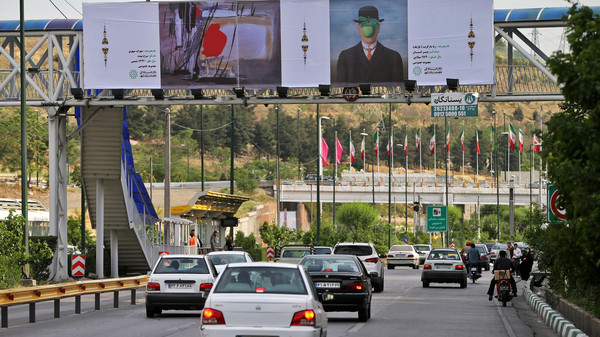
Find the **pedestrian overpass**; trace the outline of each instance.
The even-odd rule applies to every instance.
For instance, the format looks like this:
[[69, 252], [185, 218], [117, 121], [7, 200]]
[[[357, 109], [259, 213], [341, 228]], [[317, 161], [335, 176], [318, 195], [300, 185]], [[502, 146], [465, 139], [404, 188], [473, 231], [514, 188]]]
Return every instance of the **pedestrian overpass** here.
[[[126, 116], [122, 107], [130, 105], [214, 105], [285, 104], [352, 104], [343, 98], [342, 88], [333, 88], [326, 98], [315, 88], [290, 88], [287, 97], [280, 97], [274, 88], [248, 89], [239, 96], [228, 90], [204, 88], [200, 90], [166, 90], [153, 93], [149, 90], [87, 90], [81, 86], [83, 25], [81, 20], [27, 20], [24, 25], [25, 46], [24, 79], [27, 84], [24, 100], [27, 106], [44, 109], [48, 116], [49, 130], [49, 176], [51, 233], [58, 237], [58, 247], [54, 257], [51, 280], [64, 281], [68, 275], [67, 247], [66, 148], [68, 142], [80, 135], [83, 186], [89, 199], [88, 206], [99, 241], [111, 249], [113, 261], [112, 274], [116, 277], [120, 265], [131, 272], [148, 270], [156, 257], [152, 254], [165, 243], [148, 233], [173, 233], [175, 230], [149, 231], [149, 226], [165, 228], [176, 222], [158, 217], [131, 159]], [[479, 92], [479, 102], [538, 101], [563, 101], [563, 97], [555, 76], [548, 71], [544, 61], [547, 57], [535, 43], [520, 31], [526, 28], [546, 29], [566, 26], [561, 18], [567, 13], [567, 8], [494, 10], [494, 28], [497, 40], [504, 39], [508, 46], [508, 64], [495, 66], [495, 81], [493, 85], [461, 86], [458, 91]], [[0, 80], [0, 107], [18, 107], [21, 103], [20, 25], [18, 20], [0, 21]], [[418, 86], [414, 92], [407, 92], [403, 86], [373, 87], [371, 93], [360, 96], [356, 103], [429, 103], [431, 94], [448, 90], [445, 86]], [[67, 134], [67, 117], [75, 115], [80, 126], [73, 133]], [[514, 49], [530, 61], [528, 65], [518, 65], [513, 62]], [[97, 256], [103, 256], [103, 245], [98, 244]], [[592, 7], [596, 13], [600, 13], [600, 7]], [[101, 267], [98, 274], [103, 278]]]

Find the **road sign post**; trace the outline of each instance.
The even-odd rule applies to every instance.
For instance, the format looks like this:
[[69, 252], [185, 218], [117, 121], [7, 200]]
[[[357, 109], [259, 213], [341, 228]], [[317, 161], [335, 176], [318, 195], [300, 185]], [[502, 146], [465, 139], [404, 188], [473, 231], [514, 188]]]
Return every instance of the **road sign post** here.
[[72, 255], [71, 275], [74, 277], [81, 277], [85, 276], [85, 255], [79, 254], [75, 254], [77, 255]]
[[433, 205], [427, 207], [427, 232], [445, 232], [448, 230], [447, 221], [447, 206], [441, 205]]
[[566, 221], [566, 213], [564, 208], [558, 205], [558, 200], [560, 199], [560, 195], [557, 188], [553, 184], [548, 184], [547, 189], [547, 221], [553, 223], [558, 222], [562, 222]]

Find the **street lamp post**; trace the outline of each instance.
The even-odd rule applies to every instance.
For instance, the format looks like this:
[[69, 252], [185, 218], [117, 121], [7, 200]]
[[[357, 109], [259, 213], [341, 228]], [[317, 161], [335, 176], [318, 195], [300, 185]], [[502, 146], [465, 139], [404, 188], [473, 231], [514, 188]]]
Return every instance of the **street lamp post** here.
[[495, 170], [496, 181], [497, 199], [497, 237], [498, 243], [500, 240], [500, 222], [499, 199], [499, 175], [498, 168], [499, 170], [498, 159], [497, 147], [496, 126], [496, 112], [492, 111], [494, 122], [494, 136], [493, 134], [494, 140], [493, 149], [495, 160], [496, 169]]
[[318, 157], [317, 164], [318, 162], [317, 185], [317, 227], [316, 242], [319, 243], [320, 241], [321, 209], [320, 188], [321, 179], [323, 172], [322, 159], [323, 161], [322, 152], [322, 132], [321, 127], [322, 123], [321, 120], [323, 119], [327, 120], [331, 118], [324, 116], [319, 116], [319, 106], [317, 103], [318, 139], [318, 144], [317, 142], [318, 150]]
[[408, 168], [408, 152], [406, 148], [404, 148], [404, 144], [398, 144], [396, 145], [404, 149], [405, 155], [405, 180], [404, 184], [405, 196], [405, 232], [408, 232], [407, 227], [408, 219], [407, 221], [408, 201], [407, 193], [408, 185], [408, 178], [407, 174]]

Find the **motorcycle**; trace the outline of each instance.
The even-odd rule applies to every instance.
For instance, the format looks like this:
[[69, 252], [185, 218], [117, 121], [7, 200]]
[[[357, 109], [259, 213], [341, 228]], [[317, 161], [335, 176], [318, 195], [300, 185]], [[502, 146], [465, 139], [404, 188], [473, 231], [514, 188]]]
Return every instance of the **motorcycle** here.
[[512, 297], [513, 298], [511, 290], [511, 285], [508, 278], [503, 278], [499, 280], [498, 281], [496, 285], [497, 295], [498, 296], [496, 296], [501, 303], [502, 301], [502, 306], [504, 306], [505, 307], [507, 302], [511, 301]]
[[481, 274], [477, 272], [477, 266], [473, 264], [470, 264], [468, 268], [468, 278], [470, 278], [471, 279], [473, 283], [482, 276]]

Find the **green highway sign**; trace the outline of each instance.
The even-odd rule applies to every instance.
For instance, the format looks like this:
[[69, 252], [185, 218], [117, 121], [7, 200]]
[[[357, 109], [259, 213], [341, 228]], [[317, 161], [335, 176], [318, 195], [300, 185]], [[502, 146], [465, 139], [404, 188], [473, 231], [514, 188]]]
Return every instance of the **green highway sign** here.
[[441, 205], [432, 205], [427, 207], [427, 232], [443, 232], [448, 230], [447, 219], [447, 206]]
[[474, 117], [478, 116], [478, 93], [431, 93], [431, 117]]

